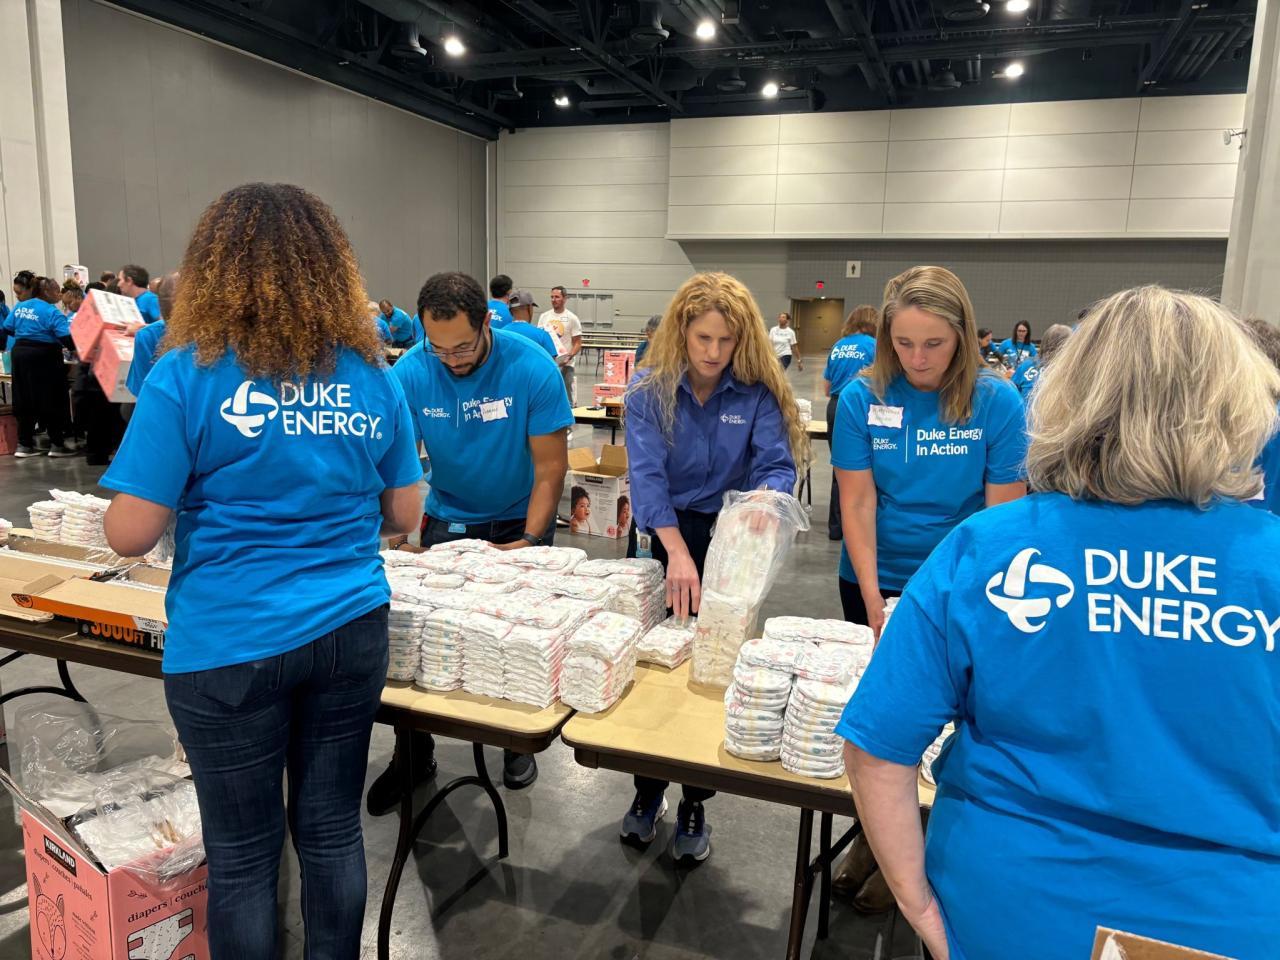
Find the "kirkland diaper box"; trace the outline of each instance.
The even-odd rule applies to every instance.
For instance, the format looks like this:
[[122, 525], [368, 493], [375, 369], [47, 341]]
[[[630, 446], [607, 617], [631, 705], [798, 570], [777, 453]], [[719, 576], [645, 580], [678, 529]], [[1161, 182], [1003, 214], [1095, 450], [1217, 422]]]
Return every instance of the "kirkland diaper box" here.
[[635, 350], [610, 350], [604, 351], [603, 358], [604, 380], [605, 384], [625, 386], [630, 380], [635, 365]]
[[624, 446], [605, 445], [598, 460], [590, 448], [573, 448], [568, 451], [570, 498], [570, 532], [621, 540], [628, 536], [632, 520], [627, 454]]
[[60, 818], [26, 794], [6, 773], [0, 772], [0, 780], [20, 807], [28, 894], [32, 960], [210, 960], [207, 939], [207, 869], [204, 865], [162, 883], [148, 868], [147, 858], [110, 869], [103, 868]]
[[129, 324], [142, 324], [143, 319], [133, 298], [100, 290], [89, 291], [82, 305], [75, 315], [70, 326], [72, 338], [78, 355], [83, 362], [92, 362], [97, 354], [101, 337], [104, 331], [123, 336]]
[[92, 366], [92, 370], [108, 400], [112, 402], [134, 402], [136, 398], [128, 389], [126, 384], [133, 356], [134, 338], [105, 329], [98, 342], [98, 348]]
[[602, 406], [607, 403], [614, 404], [622, 404], [627, 389], [625, 384], [620, 385], [604, 383], [598, 383], [594, 385], [593, 398], [596, 406]]
[[1232, 960], [1230, 958], [1106, 928], [1098, 927], [1091, 960]]

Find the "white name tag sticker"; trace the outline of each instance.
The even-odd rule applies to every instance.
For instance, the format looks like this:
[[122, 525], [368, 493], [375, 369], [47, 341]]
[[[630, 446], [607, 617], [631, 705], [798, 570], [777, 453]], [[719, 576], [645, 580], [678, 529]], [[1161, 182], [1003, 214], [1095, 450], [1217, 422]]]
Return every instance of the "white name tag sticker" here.
[[871, 404], [868, 410], [868, 425], [892, 428], [901, 428], [903, 419], [903, 407], [893, 406]]
[[496, 400], [481, 404], [481, 417], [484, 422], [488, 422], [507, 418], [507, 408], [504, 400]]

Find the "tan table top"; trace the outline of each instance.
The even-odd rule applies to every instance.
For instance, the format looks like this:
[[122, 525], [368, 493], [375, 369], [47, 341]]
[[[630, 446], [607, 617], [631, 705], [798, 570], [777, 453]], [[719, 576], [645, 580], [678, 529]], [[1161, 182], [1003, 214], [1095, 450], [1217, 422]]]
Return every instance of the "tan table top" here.
[[598, 421], [605, 423], [616, 423], [620, 421], [621, 407], [615, 410], [605, 409], [594, 409], [584, 406], [574, 408], [572, 412], [577, 422]]
[[813, 419], [806, 426], [807, 432], [812, 436], [826, 437], [829, 432], [828, 423], [824, 420], [819, 420]]
[[[635, 684], [617, 704], [602, 714], [576, 714], [564, 727], [562, 739], [577, 752], [579, 762], [716, 789], [755, 798], [844, 815], [854, 813], [847, 779], [823, 780], [799, 776], [785, 771], [780, 762], [753, 762], [732, 756], [723, 749], [724, 712], [722, 691], [689, 684], [690, 663], [673, 670], [647, 664], [637, 665]], [[932, 805], [934, 788], [920, 781], [921, 804]]]
[[540, 752], [548, 747], [574, 712], [571, 708], [559, 702], [542, 709], [529, 705], [474, 695], [461, 690], [444, 693], [425, 691], [408, 684], [388, 682], [382, 694], [383, 718], [391, 722], [391, 713], [418, 729], [446, 736], [514, 749], [520, 752]]

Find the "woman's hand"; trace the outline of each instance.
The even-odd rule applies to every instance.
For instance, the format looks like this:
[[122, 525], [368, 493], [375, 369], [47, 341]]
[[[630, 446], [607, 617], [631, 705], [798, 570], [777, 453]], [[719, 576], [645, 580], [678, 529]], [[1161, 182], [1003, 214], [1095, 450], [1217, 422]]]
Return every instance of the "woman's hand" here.
[[949, 960], [949, 950], [944, 925], [936, 897], [930, 889], [925, 905], [918, 908], [899, 904], [902, 914], [921, 938], [934, 960]]
[[700, 603], [700, 582], [697, 570], [690, 554], [687, 550], [674, 554], [669, 554], [667, 567], [666, 586], [666, 602], [668, 607], [672, 609], [674, 615], [683, 619], [697, 613]]
[[868, 617], [868, 626], [872, 629], [876, 642], [878, 643], [885, 621], [885, 601], [879, 590], [871, 591], [863, 590], [862, 594]]

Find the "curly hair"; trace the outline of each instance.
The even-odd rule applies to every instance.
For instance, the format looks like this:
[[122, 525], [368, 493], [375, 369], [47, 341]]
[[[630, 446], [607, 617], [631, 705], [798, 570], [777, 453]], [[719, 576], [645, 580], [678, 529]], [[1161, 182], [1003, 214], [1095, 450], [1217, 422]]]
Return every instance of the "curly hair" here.
[[346, 233], [329, 207], [309, 192], [289, 184], [250, 183], [228, 190], [204, 211], [195, 229], [179, 272], [178, 287], [164, 342], [170, 348], [195, 345], [197, 363], [211, 366], [231, 350], [249, 378], [281, 380], [331, 374], [341, 348], [348, 348], [373, 365], [385, 363], [378, 332], [365, 310], [367, 293]]
[[722, 315], [736, 340], [731, 367], [734, 377], [746, 386], [762, 382], [778, 402], [787, 429], [792, 454], [798, 471], [802, 474], [810, 459], [810, 436], [801, 420], [793, 391], [767, 337], [765, 322], [757, 303], [747, 287], [734, 277], [725, 273], [712, 272], [695, 274], [679, 288], [668, 306], [640, 365], [640, 374], [627, 391], [653, 390], [669, 440], [674, 426], [678, 384], [688, 369], [687, 337], [689, 324], [713, 309]]
[[450, 320], [460, 312], [467, 316], [472, 329], [479, 330], [488, 314], [488, 303], [483, 290], [477, 281], [467, 274], [455, 271], [434, 274], [426, 281], [420, 291], [417, 302], [419, 317], [441, 321]]

